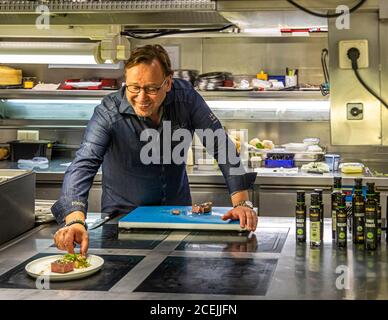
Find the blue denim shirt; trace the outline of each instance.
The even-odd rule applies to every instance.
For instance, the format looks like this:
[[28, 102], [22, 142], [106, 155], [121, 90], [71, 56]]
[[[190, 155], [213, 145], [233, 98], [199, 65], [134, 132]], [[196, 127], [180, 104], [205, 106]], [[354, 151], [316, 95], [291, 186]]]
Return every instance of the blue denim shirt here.
[[[143, 164], [140, 158], [140, 151], [148, 141], [141, 141], [140, 135], [144, 129], [153, 128], [162, 134], [164, 121], [171, 121], [172, 132], [180, 128], [188, 129], [192, 136], [195, 129], [210, 129], [214, 131], [222, 128], [220, 121], [214, 115], [201, 96], [195, 90], [190, 83], [183, 80], [174, 79], [171, 91], [167, 93], [162, 105], [162, 122], [155, 128], [149, 118], [138, 117], [126, 98], [125, 87], [103, 98], [101, 104], [96, 107], [91, 119], [88, 123], [82, 142], [72, 163], [65, 172], [61, 195], [51, 209], [58, 223], [63, 223], [65, 216], [74, 211], [81, 211], [87, 214], [88, 202], [88, 194], [98, 170], [102, 163], [102, 195], [101, 204], [102, 212], [110, 214], [126, 213], [141, 205], [191, 205], [191, 198], [188, 179], [186, 172], [185, 163], [179, 164], [172, 163], [168, 164], [160, 163]], [[235, 192], [252, 188], [257, 173], [246, 173], [239, 163], [231, 164], [228, 160], [223, 164], [219, 164], [230, 194]], [[214, 144], [212, 155], [218, 160], [219, 150], [225, 146]], [[231, 174], [230, 168], [238, 168], [239, 174]], [[235, 153], [235, 149], [230, 139], [226, 138], [226, 146], [232, 145]], [[179, 142], [171, 142], [173, 147]], [[225, 130], [221, 132], [226, 135]]]

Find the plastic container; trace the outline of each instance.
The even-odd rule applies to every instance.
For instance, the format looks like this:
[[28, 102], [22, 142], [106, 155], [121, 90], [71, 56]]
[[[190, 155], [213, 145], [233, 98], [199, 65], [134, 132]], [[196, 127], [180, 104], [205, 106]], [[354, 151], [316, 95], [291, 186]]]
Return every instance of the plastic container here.
[[36, 78], [37, 77], [24, 77], [23, 80], [23, 88], [26, 89], [31, 89], [35, 86]]
[[362, 173], [363, 171], [364, 165], [361, 163], [343, 163], [338, 167], [340, 168], [342, 173], [351, 174], [355, 174]]
[[285, 76], [281, 75], [269, 75], [268, 78], [268, 80], [276, 80], [280, 82], [282, 82], [284, 87], [286, 86]]
[[325, 157], [325, 161], [328, 166], [330, 171], [338, 171], [339, 167], [340, 159], [340, 155], [336, 154], [326, 154]]
[[45, 140], [32, 141], [26, 140], [15, 140], [7, 143], [10, 145], [11, 161], [16, 163], [20, 159], [31, 159], [35, 157], [45, 157], [50, 160], [51, 159], [53, 142]]
[[291, 168], [295, 167], [295, 160], [281, 160], [265, 159], [265, 167], [268, 168], [281, 168], [279, 167], [287, 168]]

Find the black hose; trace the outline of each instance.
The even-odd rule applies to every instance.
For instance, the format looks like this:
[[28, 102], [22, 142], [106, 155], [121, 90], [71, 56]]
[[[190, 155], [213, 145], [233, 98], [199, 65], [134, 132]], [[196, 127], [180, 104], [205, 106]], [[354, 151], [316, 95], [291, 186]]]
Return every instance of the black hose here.
[[[144, 31], [139, 31], [135, 32], [125, 31], [121, 32], [121, 35], [134, 38], [137, 39], [152, 39], [163, 36], [177, 34], [197, 33], [204, 32], [222, 31], [231, 27], [237, 27], [233, 24], [228, 24], [220, 28], [195, 29], [183, 30], [172, 29], [172, 30], [159, 31], [152, 35], [142, 36], [138, 35], [139, 32], [144, 34]], [[150, 33], [155, 33], [150, 30], [149, 34]]]
[[[297, 3], [293, 0], [287, 0], [289, 3], [301, 10], [309, 14], [320, 17], [327, 18], [335, 18], [343, 15], [343, 13], [327, 14], [325, 14], [313, 11], [306, 8]], [[351, 13], [355, 11], [360, 7], [367, 1], [365, 0], [360, 0], [360, 2], [349, 10], [349, 13]]]

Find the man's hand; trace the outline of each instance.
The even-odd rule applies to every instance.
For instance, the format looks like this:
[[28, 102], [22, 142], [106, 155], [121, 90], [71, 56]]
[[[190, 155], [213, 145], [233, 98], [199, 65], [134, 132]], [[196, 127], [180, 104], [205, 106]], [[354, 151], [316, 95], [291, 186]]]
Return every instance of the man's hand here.
[[73, 224], [73, 225], [59, 229], [54, 236], [54, 242], [58, 249], [63, 250], [67, 250], [69, 253], [74, 254], [74, 243], [80, 244], [80, 252], [82, 256], [86, 256], [88, 248], [89, 242], [88, 232], [86, 231], [85, 227], [80, 224]]
[[258, 217], [256, 212], [253, 210], [247, 207], [242, 206], [238, 206], [238, 207], [232, 209], [225, 214], [222, 218], [224, 220], [230, 219], [235, 220], [240, 220], [240, 226], [241, 228], [245, 228], [249, 231], [255, 231], [257, 226], [258, 221]]

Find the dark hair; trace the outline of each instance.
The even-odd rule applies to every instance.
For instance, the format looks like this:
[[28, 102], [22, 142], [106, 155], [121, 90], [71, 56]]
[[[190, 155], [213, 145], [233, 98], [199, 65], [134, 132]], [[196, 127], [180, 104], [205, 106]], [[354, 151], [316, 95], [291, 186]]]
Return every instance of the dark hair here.
[[171, 62], [167, 52], [161, 45], [155, 44], [157, 45], [147, 45], [133, 49], [131, 53], [130, 57], [125, 65], [125, 69], [130, 68], [138, 64], [143, 63], [149, 64], [155, 59], [157, 59], [161, 65], [166, 77], [167, 76], [172, 75], [173, 71], [171, 68]]

